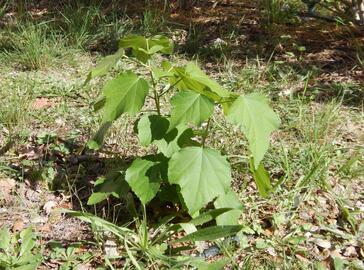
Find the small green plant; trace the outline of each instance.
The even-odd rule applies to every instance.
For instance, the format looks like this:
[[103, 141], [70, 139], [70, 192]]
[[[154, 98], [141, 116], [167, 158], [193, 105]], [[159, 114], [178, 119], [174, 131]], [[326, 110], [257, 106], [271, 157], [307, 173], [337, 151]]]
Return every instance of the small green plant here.
[[67, 246], [67, 248], [62, 245], [61, 243], [57, 242], [53, 242], [49, 243], [49, 245], [52, 250], [50, 256], [51, 259], [58, 262], [60, 265], [59, 269], [62, 270], [77, 269], [77, 265], [89, 262], [93, 257], [93, 255], [89, 252], [81, 252], [83, 253], [78, 252], [78, 249], [83, 246], [82, 245], [81, 243], [73, 243]]
[[11, 235], [7, 228], [3, 228], [0, 232], [0, 269], [8, 270], [13, 269], [37, 269], [37, 266], [42, 262], [42, 256], [39, 250], [36, 246], [36, 240], [37, 238], [30, 227], [18, 233]]
[[[113, 55], [107, 56], [89, 75], [88, 80], [103, 75], [121, 59], [132, 62], [137, 65], [138, 69], [124, 71], [105, 84], [99, 99], [95, 104], [95, 108], [103, 111], [102, 125], [93, 140], [89, 141], [88, 146], [94, 150], [101, 147], [105, 135], [111, 124], [126, 112], [133, 116], [138, 115], [134, 130], [142, 146], [153, 144], [159, 149], [156, 154], [145, 156], [135, 159], [127, 170], [121, 173], [118, 181], [106, 180], [103, 184], [114, 182], [114, 189], [126, 182], [133, 192], [140, 200], [142, 204], [146, 205], [155, 199], [173, 204], [182, 212], [188, 213], [191, 217], [195, 216], [211, 202], [215, 208], [234, 208], [217, 219], [217, 225], [227, 225], [236, 224], [240, 215], [241, 204], [230, 186], [232, 178], [230, 165], [226, 158], [216, 150], [208, 147], [208, 136], [210, 127], [214, 124], [211, 116], [217, 110], [223, 111], [227, 121], [239, 128], [247, 138], [251, 155], [250, 168], [261, 196], [267, 196], [271, 189], [269, 177], [261, 162], [269, 146], [269, 134], [279, 127], [280, 120], [269, 106], [265, 97], [256, 93], [241, 95], [226, 90], [204, 73], [194, 61], [182, 66], [177, 66], [166, 60], [156, 63], [152, 57], [157, 54], [172, 54], [173, 44], [167, 37], [159, 36], [148, 38], [132, 35], [124, 38], [119, 42], [120, 49]], [[161, 101], [173, 90], [178, 90], [170, 100], [172, 108], [168, 113], [168, 107]], [[140, 113], [148, 97], [154, 101], [154, 108], [146, 112]], [[126, 56], [124, 52], [125, 48], [131, 48], [131, 56]], [[108, 188], [108, 194], [112, 194], [112, 189]], [[138, 74], [132, 70], [140, 70]], [[96, 203], [98, 199], [91, 202]]]

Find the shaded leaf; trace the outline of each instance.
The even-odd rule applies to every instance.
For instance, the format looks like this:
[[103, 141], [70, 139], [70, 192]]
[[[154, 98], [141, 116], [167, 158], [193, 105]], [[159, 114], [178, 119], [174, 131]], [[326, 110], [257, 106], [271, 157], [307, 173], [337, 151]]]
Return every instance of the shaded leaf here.
[[142, 145], [146, 146], [148, 145], [155, 140], [159, 140], [163, 138], [165, 135], [168, 129], [169, 125], [169, 121], [165, 118], [161, 116], [157, 115], [144, 115], [138, 122], [137, 129], [138, 127], [138, 137], [141, 144]]
[[158, 163], [149, 160], [143, 159], [136, 159], [127, 170], [125, 178], [132, 190], [136, 194], [143, 204], [147, 204], [149, 202], [155, 197], [158, 192], [160, 187], [161, 177], [160, 172], [158, 167]]
[[91, 149], [95, 150], [100, 149], [104, 141], [105, 136], [107, 132], [110, 128], [112, 124], [111, 122], [107, 122], [103, 123], [97, 132], [93, 137], [92, 139], [87, 142], [87, 146]]
[[195, 136], [192, 129], [188, 128], [184, 125], [178, 125], [178, 126], [166, 133], [166, 135], [160, 140], [156, 140], [154, 143], [158, 148], [159, 151], [163, 153], [166, 157], [171, 157], [171, 156], [182, 148], [188, 146], [198, 146], [201, 144], [191, 139]]
[[87, 204], [89, 205], [93, 205], [98, 203], [106, 199], [111, 195], [112, 195], [117, 198], [121, 198], [122, 195], [127, 193], [129, 190], [129, 186], [125, 180], [124, 175], [119, 172], [109, 174], [106, 178], [99, 178], [95, 184], [95, 190], [93, 194], [89, 197]]

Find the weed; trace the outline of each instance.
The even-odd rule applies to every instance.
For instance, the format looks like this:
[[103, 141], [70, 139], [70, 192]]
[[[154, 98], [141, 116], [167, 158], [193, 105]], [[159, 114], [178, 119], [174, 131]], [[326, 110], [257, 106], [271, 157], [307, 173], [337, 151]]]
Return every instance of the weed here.
[[157, 10], [151, 10], [147, 9], [149, 10], [144, 11], [141, 23], [141, 29], [145, 34], [150, 35], [154, 35], [162, 32], [166, 22], [165, 21], [163, 14], [161, 14], [161, 12]]
[[32, 89], [31, 91], [29, 84], [5, 83], [0, 86], [0, 97], [3, 102], [2, 106], [0, 106], [0, 125], [4, 127], [8, 130], [10, 136], [15, 133], [24, 126], [24, 124], [28, 122], [29, 118], [29, 112], [30, 104], [33, 99]]
[[39, 249], [36, 245], [37, 238], [35, 234], [33, 233], [32, 228], [28, 228], [18, 233], [11, 235], [7, 228], [3, 228], [0, 232], [0, 268], [5, 270], [9, 269], [36, 269], [42, 260], [42, 256]]
[[49, 243], [51, 249], [50, 260], [57, 261], [60, 265], [60, 270], [64, 270], [73, 269], [77, 268], [78, 265], [87, 263], [93, 258], [93, 254], [89, 252], [79, 252], [79, 250], [82, 246], [82, 243], [71, 243], [65, 247], [59, 242], [53, 241]]
[[98, 6], [92, 5], [88, 7], [86, 6], [79, 6], [67, 5], [61, 13], [63, 17], [63, 22], [61, 26], [62, 31], [68, 40], [69, 44], [77, 47], [83, 49], [87, 48], [93, 41], [97, 40], [98, 29], [100, 29], [100, 26], [104, 19]]
[[4, 49], [3, 56], [8, 63], [16, 63], [24, 69], [29, 69], [31, 70], [44, 68], [52, 64], [57, 57], [60, 50], [61, 50], [62, 44], [56, 36], [52, 35], [48, 35], [49, 29], [48, 23], [41, 23], [37, 24], [29, 23], [21, 24], [17, 26], [15, 31], [8, 30], [8, 41], [7, 48]]

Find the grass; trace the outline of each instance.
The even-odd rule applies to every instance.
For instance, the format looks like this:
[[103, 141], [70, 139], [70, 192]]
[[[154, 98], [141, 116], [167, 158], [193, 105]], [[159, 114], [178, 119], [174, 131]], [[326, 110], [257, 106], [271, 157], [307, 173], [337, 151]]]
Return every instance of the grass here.
[[[207, 52], [219, 63], [208, 70], [225, 87], [238, 93], [261, 92], [269, 96], [273, 106], [282, 118], [282, 127], [272, 138], [272, 146], [264, 161], [273, 181], [274, 194], [268, 198], [260, 198], [249, 173], [245, 139], [218, 118], [212, 122], [212, 136], [218, 140], [208, 142], [225, 153], [232, 153], [229, 157], [233, 165], [234, 187], [244, 207], [241, 220], [245, 227], [239, 248], [224, 242], [217, 242], [222, 251], [221, 257], [227, 258], [232, 269], [320, 269], [328, 260], [333, 261], [338, 253], [348, 269], [361, 269], [360, 256], [343, 256], [350, 246], [360, 253], [360, 246], [355, 246], [355, 241], [360, 241], [362, 209], [359, 203], [363, 192], [363, 105], [361, 100], [363, 84], [348, 82], [331, 82], [325, 85], [314, 82], [321, 71], [316, 67], [300, 68], [303, 64], [294, 65], [286, 62], [276, 61], [274, 57], [267, 59], [247, 59], [243, 65], [220, 50]], [[68, 6], [63, 9], [60, 23], [19, 22], [15, 27], [1, 29], [0, 97], [4, 104], [0, 108], [0, 185], [5, 178], [39, 182], [48, 200], [29, 205], [28, 194], [17, 189], [17, 212], [32, 220], [43, 214], [43, 204], [50, 200], [58, 201], [47, 187], [55, 188], [63, 195], [60, 207], [80, 209], [90, 193], [92, 182], [116, 163], [130, 162], [133, 157], [152, 150], [138, 147], [133, 132], [134, 119], [127, 117], [114, 125], [110, 132], [105, 149], [92, 158], [82, 152], [82, 147], [97, 127], [99, 114], [92, 112], [91, 101], [98, 94], [104, 79], [96, 80], [86, 86], [82, 85], [91, 65], [99, 59], [99, 55], [90, 53], [87, 49], [98, 48], [103, 52], [102, 42], [114, 42], [120, 36], [132, 31], [153, 34], [169, 30], [155, 11], [145, 11], [136, 26], [131, 18], [104, 17], [98, 5], [91, 8]], [[146, 221], [138, 219], [122, 228], [99, 220], [91, 223], [89, 218], [91, 240], [78, 231], [68, 239], [55, 239], [56, 227], [49, 231], [37, 225], [47, 240], [72, 241], [78, 237], [84, 242], [79, 245], [56, 245], [39, 248], [47, 250], [46, 262], [57, 261], [55, 268], [63, 264], [101, 266], [118, 269], [166, 269], [173, 261], [164, 250], [165, 241], [155, 241], [154, 229], [145, 228]], [[98, 205], [93, 209], [84, 209], [113, 220], [120, 220], [113, 208], [126, 212], [134, 203], [110, 199], [107, 203]], [[191, 53], [199, 53], [200, 48], [196, 46], [205, 40], [204, 34], [191, 27], [186, 50]], [[105, 246], [113, 242], [121, 246], [118, 260], [105, 255]], [[108, 232], [116, 227], [129, 235], [114, 239]], [[67, 228], [67, 219], [62, 219], [62, 235], [66, 237], [68, 228], [80, 228], [77, 222]], [[315, 244], [317, 239], [330, 242], [331, 248], [327, 250]], [[34, 104], [42, 98], [51, 104], [37, 109]], [[16, 142], [3, 153], [3, 146], [13, 138]], [[11, 206], [2, 206], [0, 197], [0, 209], [11, 209]], [[12, 226], [13, 220], [9, 217], [5, 224]], [[178, 55], [176, 61], [186, 61], [183, 56]], [[115, 160], [115, 155], [122, 155], [121, 160]], [[158, 232], [164, 233], [163, 222]], [[25, 190], [28, 184], [19, 183]], [[75, 195], [71, 201], [66, 196]], [[80, 155], [86, 161], [79, 161]]]
[[2, 57], [7, 63], [16, 64], [22, 69], [29, 70], [42, 69], [54, 64], [55, 59], [59, 58], [60, 54], [59, 53], [63, 48], [62, 40], [55, 35], [49, 33], [49, 24], [46, 22], [35, 24], [30, 22], [28, 23], [18, 25], [15, 30], [9, 28], [6, 32], [5, 37], [6, 42], [2, 53]]

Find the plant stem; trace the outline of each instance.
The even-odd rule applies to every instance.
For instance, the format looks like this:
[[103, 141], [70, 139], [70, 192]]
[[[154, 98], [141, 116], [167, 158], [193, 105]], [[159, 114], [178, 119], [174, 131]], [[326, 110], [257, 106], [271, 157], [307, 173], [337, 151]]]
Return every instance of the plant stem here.
[[167, 93], [169, 91], [180, 82], [183, 78], [181, 78], [167, 88], [164, 92], [163, 92], [158, 96], [160, 97]]
[[153, 99], [155, 100], [156, 108], [158, 115], [161, 115], [160, 109], [160, 105], [159, 96], [157, 91], [156, 84], [153, 74], [151, 70], [151, 69], [150, 67], [150, 71], [149, 71], [152, 83], [153, 93], [154, 93], [154, 97]]
[[148, 246], [148, 233], [147, 222], [146, 207], [143, 203], [142, 205], [143, 216], [142, 225], [142, 239], [142, 246], [144, 250], [147, 250]]
[[211, 117], [210, 117], [207, 122], [207, 123], [202, 139], [202, 144], [203, 148], [205, 146], [205, 142], [207, 137], [210, 124], [211, 120]]

